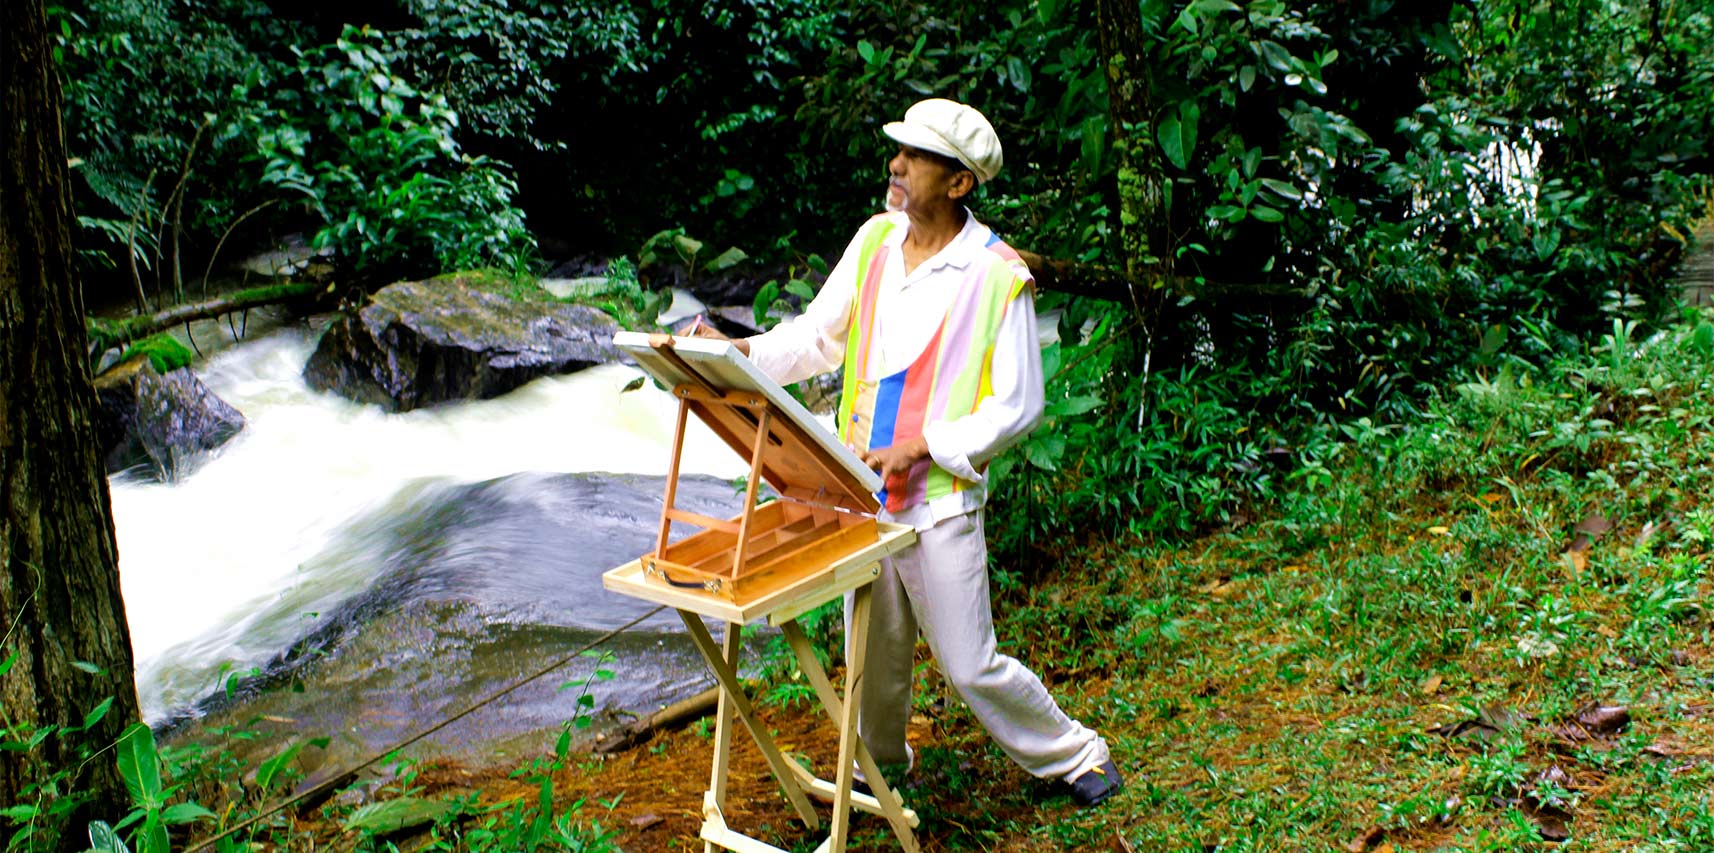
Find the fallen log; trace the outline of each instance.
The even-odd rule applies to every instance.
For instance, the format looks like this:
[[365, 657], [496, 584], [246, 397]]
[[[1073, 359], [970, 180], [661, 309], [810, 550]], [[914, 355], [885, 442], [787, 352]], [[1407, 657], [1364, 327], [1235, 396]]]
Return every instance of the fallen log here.
[[332, 293], [333, 287], [323, 283], [302, 282], [270, 285], [237, 291], [223, 297], [176, 305], [150, 314], [138, 315], [116, 320], [89, 317], [87, 324], [91, 352], [95, 355], [193, 320], [210, 318], [264, 306], [302, 302], [308, 303]]
[[712, 713], [717, 709], [719, 690], [717, 686], [674, 704], [646, 717], [639, 718], [599, 739], [593, 748], [596, 753], [609, 754], [623, 751], [650, 739], [656, 731], [680, 728]]

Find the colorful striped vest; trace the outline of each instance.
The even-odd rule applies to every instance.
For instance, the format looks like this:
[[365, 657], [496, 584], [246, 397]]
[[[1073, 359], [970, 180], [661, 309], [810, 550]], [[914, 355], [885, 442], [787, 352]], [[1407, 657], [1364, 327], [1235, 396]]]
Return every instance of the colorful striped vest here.
[[[857, 291], [847, 330], [843, 388], [838, 416], [839, 438], [851, 446], [854, 434], [867, 433], [866, 446], [854, 450], [879, 449], [920, 436], [925, 422], [955, 419], [971, 413], [991, 393], [992, 357], [1001, 322], [1008, 305], [1030, 284], [1030, 275], [1017, 253], [989, 231], [985, 254], [968, 264], [963, 282], [932, 339], [909, 367], [879, 381], [870, 389], [861, 388], [869, 360], [876, 305], [889, 254], [896, 249], [885, 242], [898, 223], [877, 216], [860, 246]], [[884, 507], [893, 514], [967, 488], [971, 485], [925, 458], [916, 463], [907, 476], [888, 479], [878, 497]], [[872, 419], [866, 431], [852, 427], [870, 413], [859, 409], [859, 399], [873, 402]]]

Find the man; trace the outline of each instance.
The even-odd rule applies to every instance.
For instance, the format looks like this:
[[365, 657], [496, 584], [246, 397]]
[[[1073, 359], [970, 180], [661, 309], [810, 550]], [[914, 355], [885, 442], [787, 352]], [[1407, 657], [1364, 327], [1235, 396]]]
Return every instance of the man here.
[[915, 640], [920, 629], [948, 682], [1007, 754], [1035, 777], [1062, 779], [1079, 805], [1098, 804], [1120, 788], [1121, 780], [1103, 739], [1062, 712], [1035, 675], [1015, 659], [997, 652], [988, 594], [983, 513], [986, 462], [1040, 422], [1043, 388], [1030, 273], [1017, 254], [970, 214], [963, 202], [1002, 167], [1001, 145], [990, 123], [977, 110], [951, 100], [922, 100], [883, 131], [901, 146], [889, 163], [888, 211], [864, 224], [804, 314], [759, 336], [733, 342], [766, 375], [784, 385], [844, 366], [838, 433], [884, 479], [882, 519], [915, 526], [919, 545], [886, 561], [873, 589], [866, 686], [860, 710], [860, 733], [878, 763], [909, 769], [915, 758], [906, 741]]

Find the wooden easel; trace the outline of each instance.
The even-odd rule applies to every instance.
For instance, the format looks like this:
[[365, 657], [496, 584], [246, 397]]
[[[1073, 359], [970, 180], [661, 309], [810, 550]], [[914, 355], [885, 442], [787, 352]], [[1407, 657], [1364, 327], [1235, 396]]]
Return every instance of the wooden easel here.
[[[871, 584], [879, 572], [878, 560], [915, 542], [911, 527], [877, 522], [872, 478], [811, 417], [747, 364], [720, 350], [702, 352], [716, 367], [699, 369], [678, 352], [676, 339], [657, 334], [631, 349], [646, 370], [669, 381], [679, 404], [656, 550], [602, 576], [607, 589], [675, 607], [720, 687], [710, 785], [704, 795], [701, 837], [709, 853], [718, 848], [744, 853], [785, 852], [731, 829], [725, 817], [731, 739], [735, 721], [748, 730], [798, 818], [813, 831], [821, 822], [808, 797], [832, 802], [831, 828], [818, 850], [840, 853], [845, 849], [851, 809], [884, 816], [904, 850], [915, 852], [917, 817], [888, 786], [857, 733], [856, 719], [863, 679]], [[781, 629], [816, 697], [839, 731], [839, 749], [834, 780], [822, 779], [783, 756], [760, 721], [737, 676], [740, 626], [760, 617]], [[742, 513], [730, 522], [678, 509], [675, 504], [686, 426], [693, 412], [738, 453], [748, 452], [750, 467]], [[850, 592], [853, 602], [844, 696], [833, 686], [797, 621], [801, 615]], [[667, 542], [673, 521], [702, 526], [703, 531], [677, 543]], [[787, 497], [757, 507], [759, 484], [765, 479]], [[853, 793], [854, 766], [861, 767], [874, 795]], [[706, 616], [726, 623], [718, 644], [701, 619]], [[753, 388], [731, 388], [728, 383], [751, 384]]]

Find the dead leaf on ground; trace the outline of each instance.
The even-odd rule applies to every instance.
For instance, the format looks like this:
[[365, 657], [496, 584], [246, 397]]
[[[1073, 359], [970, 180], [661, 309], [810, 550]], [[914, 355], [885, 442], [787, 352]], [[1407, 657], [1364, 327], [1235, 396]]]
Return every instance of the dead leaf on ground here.
[[1592, 734], [1603, 735], [1615, 733], [1627, 726], [1631, 721], [1631, 714], [1628, 707], [1593, 704], [1586, 707], [1577, 714], [1576, 721]]
[[1578, 552], [1587, 551], [1597, 541], [1614, 527], [1611, 521], [1598, 513], [1592, 513], [1576, 525], [1573, 541], [1568, 548], [1568, 552]]
[[1676, 739], [1664, 738], [1647, 745], [1642, 751], [1645, 755], [1666, 759], [1689, 759], [1703, 762], [1714, 761], [1714, 747], [1691, 745]]
[[1421, 684], [1420, 690], [1423, 695], [1432, 696], [1438, 692], [1444, 681], [1443, 677], [1439, 675], [1433, 675]]
[[664, 818], [654, 813], [646, 813], [632, 818], [630, 821], [631, 825], [640, 831], [648, 829], [663, 822]]
[[1351, 853], [1362, 853], [1381, 840], [1385, 832], [1384, 828], [1377, 826], [1371, 826], [1358, 836], [1345, 845], [1345, 849]]
[[1605, 738], [1618, 732], [1630, 724], [1630, 711], [1625, 706], [1609, 706], [1590, 704], [1581, 709], [1572, 720], [1563, 725], [1552, 727], [1552, 732], [1569, 741], [1580, 742]]
[[1241, 589], [1242, 581], [1223, 578], [1216, 578], [1198, 588], [1199, 592], [1221, 598], [1226, 598], [1236, 593]]
[[1563, 562], [1575, 575], [1587, 570], [1588, 566], [1587, 550], [1569, 550], [1562, 555]]
[[1116, 839], [1118, 843], [1118, 847], [1125, 853], [1135, 853], [1134, 848], [1121, 832], [1116, 832]]
[[1554, 814], [1538, 813], [1533, 816], [1538, 826], [1538, 832], [1543, 840], [1556, 843], [1569, 840], [1570, 834], [1566, 819]]
[[1429, 534], [1439, 536], [1446, 536], [1450, 535], [1450, 528], [1445, 526], [1438, 525], [1428, 527], [1425, 531]]
[[1485, 744], [1503, 730], [1513, 728], [1528, 720], [1526, 716], [1498, 705], [1491, 705], [1481, 709], [1475, 719], [1469, 719], [1450, 724], [1445, 724], [1428, 728], [1428, 733], [1441, 735], [1456, 740], [1470, 740]]

